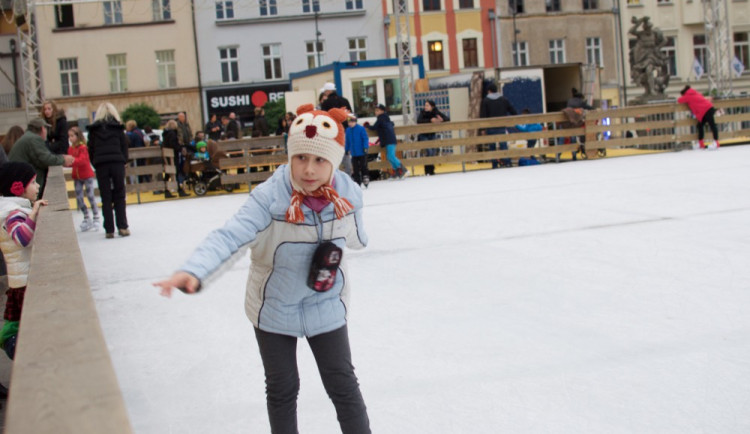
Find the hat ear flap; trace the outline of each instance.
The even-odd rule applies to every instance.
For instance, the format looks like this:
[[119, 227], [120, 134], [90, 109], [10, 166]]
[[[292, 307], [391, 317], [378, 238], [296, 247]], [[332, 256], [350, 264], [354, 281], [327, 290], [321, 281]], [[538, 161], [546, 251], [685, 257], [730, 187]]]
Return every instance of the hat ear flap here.
[[328, 112], [331, 117], [335, 120], [340, 123], [346, 120], [348, 115], [348, 113], [346, 109], [338, 108], [333, 108], [328, 111]]
[[313, 105], [308, 103], [309, 104], [304, 104], [299, 106], [296, 111], [298, 115], [302, 115], [301, 114], [314, 111], [314, 107]]

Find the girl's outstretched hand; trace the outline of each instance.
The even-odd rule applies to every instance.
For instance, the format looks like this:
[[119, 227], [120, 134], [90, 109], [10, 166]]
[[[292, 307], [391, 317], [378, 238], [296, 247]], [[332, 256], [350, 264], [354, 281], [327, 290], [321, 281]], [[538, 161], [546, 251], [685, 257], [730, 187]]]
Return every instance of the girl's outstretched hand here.
[[162, 296], [171, 297], [172, 291], [176, 288], [183, 292], [190, 294], [198, 292], [200, 285], [200, 281], [195, 276], [183, 271], [179, 271], [175, 273], [168, 279], [153, 283], [153, 286], [161, 288], [160, 293]]

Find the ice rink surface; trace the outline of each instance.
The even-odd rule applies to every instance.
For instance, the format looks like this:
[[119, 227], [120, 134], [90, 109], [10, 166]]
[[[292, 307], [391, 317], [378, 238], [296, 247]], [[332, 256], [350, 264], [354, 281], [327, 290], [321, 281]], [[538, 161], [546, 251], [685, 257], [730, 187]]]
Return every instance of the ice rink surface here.
[[[690, 151], [374, 182], [365, 193], [365, 226], [371, 242], [365, 251], [347, 251], [353, 288], [349, 327], [354, 359], [374, 434], [488, 433], [750, 433], [750, 145], [712, 151]], [[251, 326], [242, 307], [250, 258], [242, 255], [198, 295], [162, 298], [150, 284], [169, 275], [212, 228], [222, 225], [248, 197], [238, 194], [129, 206], [128, 213], [132, 237], [106, 240], [103, 231], [80, 233], [79, 240], [104, 332], [134, 429], [138, 433], [268, 433], [263, 372]], [[339, 433], [334, 409], [323, 389], [309, 348], [302, 339], [298, 347], [301, 387], [298, 408], [301, 434]]]

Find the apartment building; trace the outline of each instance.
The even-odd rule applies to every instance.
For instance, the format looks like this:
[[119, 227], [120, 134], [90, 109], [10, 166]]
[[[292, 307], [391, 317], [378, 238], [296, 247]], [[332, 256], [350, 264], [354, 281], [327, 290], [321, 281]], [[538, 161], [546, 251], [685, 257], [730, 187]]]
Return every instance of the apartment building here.
[[[403, 43], [410, 44], [412, 56], [423, 55], [426, 77], [431, 78], [472, 71], [495, 68], [497, 64], [497, 30], [495, 26], [495, 0], [413, 0], [408, 3], [410, 36]], [[387, 57], [398, 57], [397, 45], [399, 25], [394, 14], [394, 0], [382, 0], [383, 23], [387, 31]]]
[[[667, 54], [670, 76], [669, 86], [666, 92], [669, 96], [677, 97], [681, 89], [687, 84], [705, 93], [709, 87], [706, 73], [709, 61], [706, 30], [704, 23], [703, 2], [699, 0], [621, 0], [621, 7], [623, 39], [625, 42], [625, 52], [628, 53], [628, 32], [633, 17], [641, 18], [648, 15], [655, 27], [661, 30], [667, 42], [662, 50]], [[746, 0], [726, 0], [728, 21], [731, 62], [738, 62], [744, 70], [741, 75], [732, 74], [732, 85], [735, 96], [750, 91], [750, 7]], [[628, 78], [627, 83], [627, 95], [640, 95], [643, 91]], [[625, 55], [625, 70], [630, 71], [629, 58]], [[704, 71], [699, 78], [694, 67], [697, 63], [701, 65], [698, 71]]]
[[204, 112], [208, 115], [235, 112], [245, 125], [252, 121], [254, 107], [266, 101], [280, 98], [289, 88], [289, 76], [294, 73], [318, 68], [336, 62], [353, 62], [384, 58], [384, 30], [379, 2], [362, 0], [261, 0], [249, 3], [230, 0], [201, 3], [196, 8], [197, 42], [204, 93]]
[[35, 8], [42, 82], [45, 98], [54, 100], [65, 109], [69, 120], [92, 118], [92, 114], [101, 102], [110, 101], [121, 111], [133, 103], [148, 103], [166, 118], [184, 110], [194, 128], [203, 122], [200, 110], [199, 76], [194, 33], [192, 3], [187, 0], [114, 0], [93, 2], [83, 1], [38, 3]]
[[613, 12], [614, 0], [498, 0], [497, 20], [499, 24], [499, 36], [498, 51], [500, 68], [536, 65], [549, 65], [571, 63], [595, 66], [601, 94], [594, 97], [612, 105], [621, 105], [619, 85], [622, 81], [622, 74], [618, 62], [618, 36], [616, 30], [616, 17]]
[[[3, 16], [0, 20], [0, 110], [13, 110], [23, 107], [22, 94], [23, 83], [20, 56], [20, 45], [16, 33], [16, 27], [12, 9], [12, 2], [9, 0], [1, 0], [0, 7]], [[3, 130], [0, 134], [4, 134]]]

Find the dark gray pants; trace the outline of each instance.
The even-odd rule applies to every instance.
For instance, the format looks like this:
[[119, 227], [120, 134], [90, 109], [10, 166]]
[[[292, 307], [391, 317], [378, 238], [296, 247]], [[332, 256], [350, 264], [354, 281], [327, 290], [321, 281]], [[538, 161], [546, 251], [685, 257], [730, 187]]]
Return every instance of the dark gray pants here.
[[[351, 360], [347, 326], [344, 326], [331, 332], [308, 338], [308, 342], [315, 358], [322, 381], [328, 395], [334, 404], [341, 429], [343, 434], [370, 434], [369, 420]], [[272, 434], [298, 434], [296, 404], [300, 383], [297, 365], [296, 350], [298, 338], [294, 337], [266, 332], [255, 328], [255, 333], [265, 370], [267, 405]]]

